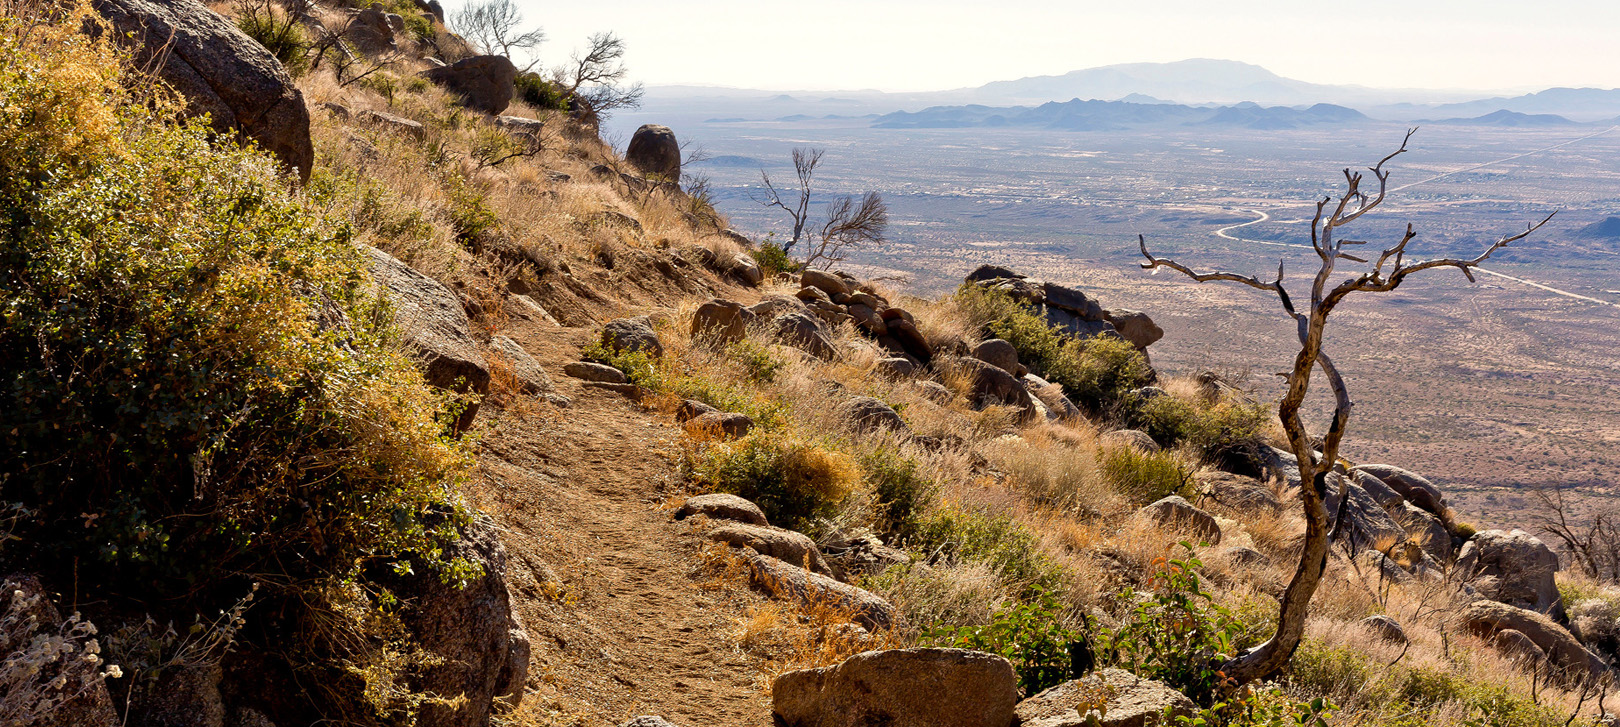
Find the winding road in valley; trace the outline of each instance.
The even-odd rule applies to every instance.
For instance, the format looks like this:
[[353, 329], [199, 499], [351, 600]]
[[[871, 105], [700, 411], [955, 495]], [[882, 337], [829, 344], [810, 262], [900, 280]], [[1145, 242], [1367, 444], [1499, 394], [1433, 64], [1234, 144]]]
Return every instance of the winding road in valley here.
[[[1473, 171], [1557, 149], [1611, 133], [1620, 128], [1618, 124], [1605, 130], [1566, 141], [1546, 147], [1440, 174], [1390, 189], [1390, 193], [1400, 191], [1455, 175]], [[1236, 211], [1257, 215], [1256, 219], [1220, 228], [1213, 233], [1218, 237], [1236, 242], [1303, 249], [1315, 249], [1308, 245], [1251, 239], [1232, 234], [1237, 230], [1272, 220], [1271, 214], [1261, 209], [1240, 209]], [[1581, 301], [1613, 307], [1620, 307], [1617, 303], [1575, 293], [1480, 267], [1475, 267], [1477, 272]], [[1279, 210], [1307, 205], [1280, 205]]]

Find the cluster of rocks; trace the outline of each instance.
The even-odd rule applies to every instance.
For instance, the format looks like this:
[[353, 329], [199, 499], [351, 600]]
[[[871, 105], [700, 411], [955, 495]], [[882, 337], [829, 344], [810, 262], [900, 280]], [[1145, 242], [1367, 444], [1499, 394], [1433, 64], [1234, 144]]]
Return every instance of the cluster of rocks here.
[[790, 672], [777, 677], [773, 685], [773, 720], [783, 727], [865, 727], [873, 724], [906, 727], [1143, 727], [1197, 714], [1197, 707], [1190, 699], [1162, 683], [1141, 678], [1120, 669], [1102, 669], [1021, 700], [1017, 678], [1011, 663], [998, 655], [944, 647], [862, 652], [834, 666]]
[[1145, 354], [1149, 346], [1163, 337], [1164, 331], [1145, 313], [1124, 309], [1106, 309], [1096, 300], [1073, 288], [1046, 281], [1034, 280], [1003, 267], [983, 264], [966, 277], [966, 282], [1005, 293], [1014, 299], [1030, 305], [1056, 329], [1082, 337], [1115, 336], [1128, 341]]

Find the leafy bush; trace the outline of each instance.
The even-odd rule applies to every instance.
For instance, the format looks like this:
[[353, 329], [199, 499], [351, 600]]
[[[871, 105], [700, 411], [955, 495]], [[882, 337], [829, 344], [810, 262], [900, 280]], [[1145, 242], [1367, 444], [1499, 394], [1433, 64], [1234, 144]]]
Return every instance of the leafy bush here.
[[899, 539], [909, 538], [915, 534], [921, 512], [934, 497], [937, 486], [918, 471], [918, 463], [891, 445], [883, 444], [865, 455], [861, 460], [866, 481], [876, 500], [876, 527], [878, 531]]
[[1291, 699], [1278, 687], [1271, 685], [1251, 685], [1240, 689], [1237, 694], [1203, 709], [1194, 716], [1177, 716], [1176, 727], [1327, 727], [1329, 720], [1338, 708], [1323, 696], [1302, 702]]
[[1128, 342], [1118, 338], [1100, 336], [1083, 339], [1056, 330], [1030, 307], [1015, 300], [1005, 293], [966, 283], [959, 288], [956, 297], [959, 304], [972, 320], [979, 322], [992, 334], [1009, 342], [1018, 350], [1020, 359], [1052, 382], [1060, 385], [1075, 403], [1096, 415], [1120, 417], [1130, 392], [1151, 382], [1153, 372], [1144, 356]]
[[1160, 395], [1141, 400], [1133, 400], [1129, 408], [1128, 423], [1169, 447], [1184, 443], [1193, 446], [1207, 458], [1216, 458], [1255, 440], [1273, 415], [1266, 406], [1254, 402], [1224, 401], [1213, 404], [1189, 401], [1172, 395]]
[[246, 2], [238, 5], [237, 27], [245, 34], [265, 47], [282, 64], [289, 74], [296, 78], [308, 72], [310, 64], [309, 54], [312, 47], [305, 30], [298, 20], [277, 9], [273, 4]]
[[912, 550], [937, 553], [948, 558], [982, 563], [995, 572], [1007, 590], [1020, 598], [1029, 598], [1042, 591], [1053, 591], [1060, 585], [1061, 568], [1039, 553], [1037, 537], [1008, 516], [986, 514], [948, 506], [940, 508], [918, 524], [915, 535], [908, 543]]
[[858, 463], [848, 455], [777, 432], [759, 431], [734, 441], [708, 443], [688, 457], [684, 467], [692, 481], [716, 491], [734, 494], [757, 503], [772, 523], [795, 530], [813, 530], [817, 519], [829, 516], [853, 490], [861, 475]]
[[1101, 463], [1104, 476], [1117, 490], [1139, 504], [1151, 503], [1170, 495], [1193, 496], [1192, 479], [1168, 451], [1148, 452], [1129, 446], [1107, 448], [1102, 454]]
[[772, 277], [780, 273], [789, 273], [798, 272], [801, 268], [780, 245], [772, 241], [764, 241], [749, 252], [767, 276]]
[[1250, 630], [1202, 589], [1196, 570], [1203, 564], [1191, 556], [1192, 548], [1183, 543], [1190, 556], [1184, 559], [1159, 558], [1149, 582], [1150, 592], [1138, 602], [1137, 593], [1128, 589], [1119, 596], [1124, 603], [1139, 602], [1116, 631], [1094, 634], [1099, 661], [1114, 664], [1147, 678], [1162, 681], [1203, 705], [1211, 706], [1230, 688], [1219, 667], [1248, 645], [1240, 639]]
[[326, 579], [358, 577], [362, 563], [410, 551], [462, 578], [474, 567], [439, 561], [459, 518], [428, 526], [423, 514], [448, 502], [468, 463], [468, 451], [445, 438], [446, 398], [429, 388], [398, 346], [387, 306], [369, 293], [365, 266], [346, 226], [318, 215], [287, 189], [272, 159], [251, 150], [212, 147], [210, 131], [199, 122], [173, 124], [177, 104], [134, 100], [119, 82], [119, 60], [109, 47], [79, 35], [80, 19], [34, 28], [25, 46], [19, 18], [0, 18], [0, 215], [5, 221], [0, 250], [0, 497], [32, 511], [16, 525], [32, 567], [46, 573], [77, 573], [80, 596], [91, 601], [109, 592], [178, 610], [202, 606], [231, 584], [258, 577], [292, 587]]
[[1048, 688], [1081, 676], [1089, 667], [1089, 652], [1079, 633], [1065, 626], [1061, 618], [1062, 608], [1056, 598], [1043, 591], [1037, 591], [1029, 601], [1011, 603], [997, 610], [990, 624], [943, 629], [930, 633], [927, 638], [939, 646], [976, 650], [1000, 655], [1012, 663], [1019, 678], [1019, 685], [1026, 696], [1032, 696]]
[[1419, 725], [1441, 715], [1457, 714], [1459, 704], [1466, 713], [1461, 723], [1478, 727], [1557, 727], [1566, 723], [1566, 718], [1547, 706], [1513, 693], [1500, 683], [1481, 683], [1465, 674], [1432, 666], [1390, 665], [1350, 646], [1331, 646], [1313, 638], [1302, 641], [1290, 665], [1286, 680], [1295, 690], [1355, 699], [1361, 710], [1371, 714], [1376, 722], [1396, 722]]
[[770, 348], [753, 339], [746, 338], [735, 342], [726, 347], [726, 355], [742, 365], [750, 381], [756, 384], [768, 384], [774, 382], [779, 372], [786, 366], [786, 362], [778, 357]]
[[[614, 367], [625, 373], [633, 384], [681, 399], [695, 399], [723, 411], [744, 413], [754, 420], [757, 430], [780, 430], [785, 424], [787, 415], [784, 405], [763, 398], [751, 387], [725, 380], [724, 376], [698, 370], [673, 359], [658, 360], [640, 351], [616, 352], [596, 341], [586, 347], [582, 353], [583, 360], [603, 363]], [[738, 358], [751, 378], [754, 374], [775, 376], [776, 368], [768, 362], [776, 359], [767, 351], [758, 352], [769, 359], [757, 357], [747, 346], [729, 354]]]
[[517, 97], [528, 105], [537, 110], [569, 111], [571, 98], [565, 89], [534, 72], [523, 72], [517, 75], [514, 85]]

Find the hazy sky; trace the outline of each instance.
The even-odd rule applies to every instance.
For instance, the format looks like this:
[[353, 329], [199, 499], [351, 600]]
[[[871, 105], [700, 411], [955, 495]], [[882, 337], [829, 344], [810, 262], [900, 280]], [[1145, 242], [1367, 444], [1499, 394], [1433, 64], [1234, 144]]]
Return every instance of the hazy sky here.
[[[681, 1], [673, 0], [517, 0], [530, 23], [542, 25], [550, 38], [540, 51], [547, 66], [564, 59], [591, 32], [612, 29], [628, 41], [631, 71], [648, 84], [687, 83], [781, 89], [939, 90], [1125, 62], [1163, 62], [1199, 57], [1249, 61], [1286, 76], [1310, 82], [1410, 88], [1520, 89], [1554, 86], [1620, 87], [1620, 0], [1363, 0], [1341, 4], [1283, 0], [1068, 0], [941, 0]], [[446, 0], [453, 11], [463, 0]]]

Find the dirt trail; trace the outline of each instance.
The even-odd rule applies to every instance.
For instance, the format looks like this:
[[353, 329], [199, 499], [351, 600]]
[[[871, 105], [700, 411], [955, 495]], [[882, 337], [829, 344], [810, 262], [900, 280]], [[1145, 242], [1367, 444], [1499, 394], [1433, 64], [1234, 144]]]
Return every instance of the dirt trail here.
[[768, 699], [759, 688], [759, 661], [736, 646], [739, 621], [757, 597], [734, 587], [715, 587], [700, 568], [699, 539], [671, 519], [667, 504], [677, 492], [667, 453], [678, 435], [671, 423], [615, 393], [588, 388], [560, 373], [590, 335], [586, 329], [557, 328], [536, 323], [506, 332], [533, 354], [554, 378], [558, 393], [573, 399], [570, 407], [558, 410], [543, 403], [479, 416], [494, 425], [482, 439], [481, 480], [473, 489], [477, 506], [495, 515], [511, 557], [511, 589], [530, 635], [533, 652], [525, 713], [542, 717], [523, 724], [616, 725], [640, 714], [660, 714], [681, 727], [770, 724]]

